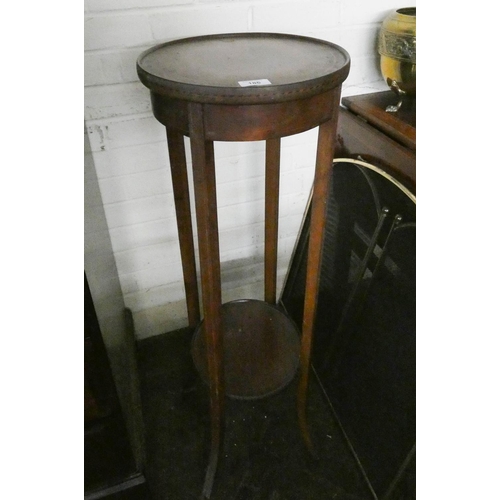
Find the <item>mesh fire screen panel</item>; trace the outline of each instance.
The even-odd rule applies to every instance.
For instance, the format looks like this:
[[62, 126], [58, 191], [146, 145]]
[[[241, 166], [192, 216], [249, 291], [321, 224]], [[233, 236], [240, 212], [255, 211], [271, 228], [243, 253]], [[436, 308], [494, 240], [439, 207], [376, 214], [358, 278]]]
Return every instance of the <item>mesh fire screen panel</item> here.
[[[314, 334], [313, 365], [327, 397], [363, 469], [372, 491], [377, 498], [389, 497], [410, 499], [414, 497], [416, 377], [415, 371], [416, 327], [415, 313], [416, 309], [416, 199], [407, 189], [378, 168], [361, 161], [343, 159], [333, 161], [320, 278], [320, 288]], [[281, 299], [282, 303], [300, 328], [302, 321], [310, 209], [308, 207]]]

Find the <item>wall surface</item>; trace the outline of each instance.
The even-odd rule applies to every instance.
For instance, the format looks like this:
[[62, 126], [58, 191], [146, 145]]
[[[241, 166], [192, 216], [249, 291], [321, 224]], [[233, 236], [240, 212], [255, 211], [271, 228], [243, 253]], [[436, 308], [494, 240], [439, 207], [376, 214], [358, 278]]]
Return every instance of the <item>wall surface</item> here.
[[[386, 89], [381, 81], [376, 50], [376, 38], [381, 22], [390, 10], [404, 6], [395, 0], [103, 0], [85, 0], [85, 123], [97, 175], [124, 302], [133, 312], [137, 338], [144, 338], [188, 325], [168, 157], [164, 129], [152, 116], [148, 90], [138, 81], [135, 65], [137, 58], [142, 51], [156, 44], [183, 37], [226, 32], [279, 32], [316, 37], [339, 44], [351, 55], [351, 72], [343, 88], [343, 95]], [[245, 298], [263, 299], [264, 142], [251, 143], [215, 143], [223, 301]], [[278, 277], [279, 295], [300, 226], [312, 183], [317, 133], [316, 129], [282, 140]], [[189, 141], [186, 137], [186, 148], [189, 153]]]

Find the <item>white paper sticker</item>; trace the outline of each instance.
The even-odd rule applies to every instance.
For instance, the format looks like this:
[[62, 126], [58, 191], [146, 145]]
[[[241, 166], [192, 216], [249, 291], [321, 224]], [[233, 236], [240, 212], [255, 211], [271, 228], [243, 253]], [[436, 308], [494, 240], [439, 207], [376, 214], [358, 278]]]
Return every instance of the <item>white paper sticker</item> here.
[[241, 87], [258, 86], [271, 85], [271, 82], [267, 79], [255, 79], [257, 80], [241, 81], [238, 82]]

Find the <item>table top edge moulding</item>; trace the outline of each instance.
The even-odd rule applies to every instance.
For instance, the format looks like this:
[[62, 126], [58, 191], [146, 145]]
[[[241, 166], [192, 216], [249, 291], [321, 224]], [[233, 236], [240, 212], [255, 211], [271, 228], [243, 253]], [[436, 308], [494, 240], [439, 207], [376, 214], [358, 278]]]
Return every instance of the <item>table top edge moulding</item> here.
[[[350, 68], [350, 56], [343, 48], [330, 42], [310, 37], [280, 33], [231, 33], [191, 37], [159, 44], [144, 51], [137, 60], [137, 71], [140, 81], [153, 92], [176, 99], [201, 103], [228, 104], [251, 104], [289, 101], [312, 96], [337, 87], [346, 79]], [[270, 50], [281, 51], [280, 63], [269, 66], [262, 56]], [[234, 68], [229, 74], [216, 71], [222, 62], [227, 67]], [[195, 56], [191, 66], [185, 64], [187, 51]], [[159, 61], [167, 56], [169, 60], [169, 67], [162, 66]], [[315, 54], [315, 58], [307, 57], [305, 50]], [[242, 71], [244, 67], [251, 67], [252, 70]], [[297, 78], [302, 72], [306, 79]], [[209, 59], [217, 53], [216, 61]], [[257, 80], [258, 85], [248, 84]], [[195, 52], [193, 46], [201, 46]], [[288, 47], [293, 44], [293, 51]]]

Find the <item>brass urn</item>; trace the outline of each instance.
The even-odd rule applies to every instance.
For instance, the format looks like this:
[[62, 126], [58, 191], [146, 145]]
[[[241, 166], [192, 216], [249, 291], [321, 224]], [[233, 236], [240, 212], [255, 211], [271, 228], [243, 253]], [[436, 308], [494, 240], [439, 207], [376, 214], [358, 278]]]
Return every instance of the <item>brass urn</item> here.
[[402, 104], [403, 96], [407, 95], [412, 97], [416, 96], [416, 7], [408, 7], [394, 10], [384, 19], [379, 33], [378, 50], [380, 57], [380, 66], [382, 75], [389, 86], [399, 96], [399, 103], [395, 106], [389, 106], [387, 111], [397, 111]]

